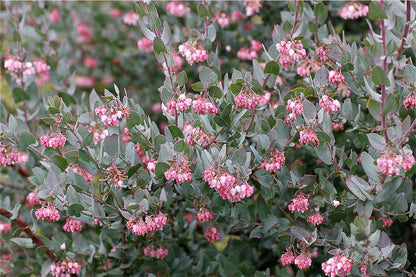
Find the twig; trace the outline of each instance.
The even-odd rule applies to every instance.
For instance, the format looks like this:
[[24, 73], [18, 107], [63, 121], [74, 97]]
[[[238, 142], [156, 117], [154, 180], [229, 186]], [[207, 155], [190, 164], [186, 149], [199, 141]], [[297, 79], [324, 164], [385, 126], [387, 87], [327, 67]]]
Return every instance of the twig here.
[[[40, 247], [45, 246], [43, 247], [47, 247], [31, 230], [22, 220], [15, 218], [17, 219], [12, 219], [10, 218], [14, 215], [8, 211], [2, 208], [0, 208], [0, 215], [1, 215], [15, 222], [19, 227], [23, 228], [26, 233], [27, 233], [34, 243]], [[56, 261], [56, 257], [54, 253], [48, 248], [47, 249], [46, 254], [52, 261]]]
[[399, 59], [404, 47], [405, 40], [408, 34], [409, 30], [410, 21], [411, 11], [411, 0], [407, 0], [406, 2], [407, 6], [406, 13], [406, 20], [405, 27], [403, 33], [403, 37], [401, 41], [401, 44], [398, 49], [396, 58], [397, 60]]

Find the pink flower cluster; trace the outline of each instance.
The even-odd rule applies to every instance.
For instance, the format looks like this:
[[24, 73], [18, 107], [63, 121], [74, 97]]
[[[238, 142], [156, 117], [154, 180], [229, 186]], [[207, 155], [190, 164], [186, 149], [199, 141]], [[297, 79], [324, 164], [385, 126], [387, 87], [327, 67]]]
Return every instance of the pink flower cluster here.
[[282, 265], [289, 265], [293, 263], [298, 266], [301, 270], [309, 268], [311, 265], [312, 261], [309, 253], [302, 251], [301, 255], [296, 256], [290, 248], [287, 248], [285, 253], [281, 255], [280, 262], [281, 260]]
[[142, 149], [141, 145], [138, 143], [137, 142], [134, 146], [134, 149], [137, 155], [142, 159], [145, 157], [145, 154], [143, 150]]
[[37, 193], [33, 192], [30, 192], [26, 197], [27, 202], [32, 206], [37, 205], [35, 204], [44, 205], [45, 203], [45, 202], [37, 198]]
[[120, 170], [115, 166], [109, 166], [104, 172], [106, 179], [108, 179], [110, 183], [114, 184], [117, 189], [121, 189], [122, 188], [124, 184], [124, 180], [126, 179], [127, 174], [124, 172]]
[[60, 218], [59, 211], [55, 208], [53, 204], [51, 204], [46, 207], [43, 206], [35, 212], [35, 215], [38, 221], [40, 219], [50, 221], [58, 221]]
[[262, 169], [267, 170], [271, 172], [278, 172], [285, 163], [285, 158], [284, 154], [275, 149], [272, 150], [273, 155], [271, 158], [267, 159], [262, 162], [261, 167]]
[[416, 109], [416, 94], [412, 93], [408, 95], [407, 95], [406, 99], [403, 101], [404, 107], [407, 110], [411, 108]]
[[217, 12], [215, 15], [215, 19], [219, 25], [223, 28], [224, 28], [230, 25], [230, 19], [228, 15], [224, 12]]
[[210, 136], [204, 131], [199, 127], [197, 127], [193, 128], [192, 125], [188, 131], [186, 138], [186, 142], [190, 145], [194, 145], [197, 144], [202, 146], [203, 147], [207, 147], [214, 138], [213, 136]]
[[155, 250], [156, 249], [152, 248], [147, 247], [145, 248], [144, 249], [144, 253], [145, 255], [150, 257], [159, 259], [163, 260], [166, 255], [168, 255], [168, 249], [159, 248]]
[[166, 10], [173, 15], [177, 17], [182, 17], [186, 14], [185, 13], [190, 11], [190, 9], [187, 5], [186, 3], [175, 1], [169, 1], [166, 6]]
[[389, 228], [391, 227], [393, 223], [393, 219], [387, 217], [383, 217], [381, 218], [383, 221], [383, 228]]
[[318, 212], [308, 215], [307, 220], [307, 221], [315, 226], [320, 225], [323, 221], [323, 216]]
[[180, 161], [181, 162], [175, 162], [164, 174], [165, 178], [168, 180], [173, 180], [177, 182], [179, 185], [179, 183], [188, 182], [192, 180], [192, 175], [189, 168], [189, 161], [184, 157], [182, 157]]
[[93, 77], [83, 76], [76, 76], [75, 79], [75, 83], [77, 87], [84, 88], [89, 88], [93, 87], [95, 83], [95, 79]]
[[153, 231], [162, 230], [167, 221], [167, 217], [166, 215], [159, 212], [159, 214], [151, 216], [146, 216], [144, 221], [143, 218], [139, 218], [139, 220], [136, 220], [135, 216], [132, 216], [127, 223], [127, 229], [131, 230], [133, 234], [137, 235], [138, 236], [143, 236], [147, 233], [151, 231]]
[[66, 221], [65, 225], [63, 226], [63, 230], [67, 232], [80, 232], [84, 224], [83, 222], [71, 218], [67, 218]]
[[29, 157], [26, 153], [22, 152], [15, 148], [9, 145], [5, 146], [0, 143], [0, 165], [4, 166], [17, 165], [24, 164], [28, 161]]
[[59, 11], [58, 9], [54, 9], [49, 15], [50, 21], [53, 23], [59, 22], [61, 20], [61, 16]]
[[334, 131], [342, 131], [344, 129], [344, 125], [339, 123], [332, 122], [332, 127]]
[[143, 50], [144, 52], [149, 53], [153, 52], [153, 42], [145, 37], [144, 37], [137, 41], [137, 46], [139, 50]]
[[334, 70], [330, 70], [332, 71], [329, 71], [329, 81], [334, 84], [339, 84], [345, 82], [345, 77], [339, 72]]
[[81, 269], [81, 265], [74, 261], [69, 259], [65, 260], [67, 261], [60, 261], [54, 262], [50, 267], [52, 276], [62, 277], [66, 277], [75, 276], [80, 273]]
[[299, 40], [295, 40], [297, 41], [292, 40], [286, 41], [287, 40], [283, 40], [275, 45], [280, 54], [279, 61], [283, 66], [286, 66], [291, 64], [299, 60], [304, 58], [306, 55], [306, 51], [303, 47], [302, 42]]
[[257, 105], [261, 103], [268, 102], [266, 99], [264, 99], [265, 96], [258, 95], [253, 93], [246, 92], [241, 91], [237, 96], [236, 95], [234, 101], [235, 99], [236, 108], [239, 109], [248, 109], [252, 110], [256, 109]]
[[411, 153], [411, 152], [402, 155], [394, 153], [395, 152], [386, 152], [388, 153], [384, 153], [381, 157], [377, 159], [377, 166], [382, 170], [385, 175], [399, 175], [400, 173], [400, 166], [405, 170], [403, 171], [407, 171], [411, 169], [415, 163], [415, 159]]
[[209, 113], [213, 115], [214, 115], [218, 112], [218, 108], [216, 107], [210, 102], [205, 99], [206, 98], [202, 96], [197, 99], [192, 101], [192, 105], [194, 112], [200, 115], [203, 115]]
[[213, 217], [211, 213], [205, 208], [201, 208], [198, 213], [197, 216], [198, 220], [202, 222], [209, 221], [213, 219]]
[[49, 75], [50, 67], [46, 62], [42, 60], [37, 60], [39, 61], [34, 61], [33, 63], [35, 67], [36, 71], [39, 75], [40, 76], [36, 76], [35, 81], [37, 84], [39, 86], [49, 81], [50, 79]]
[[120, 132], [120, 136], [123, 141], [123, 142], [128, 143], [131, 139], [130, 133], [127, 127], [124, 127], [122, 131]]
[[178, 113], [176, 112], [183, 112], [189, 109], [192, 103], [192, 99], [188, 97], [184, 94], [181, 94], [176, 100], [173, 98], [167, 103], [166, 112], [171, 115], [174, 116]]
[[338, 15], [344, 20], [349, 19], [355, 19], [357, 18], [366, 16], [369, 10], [369, 7], [358, 2], [349, 2], [349, 3], [345, 5], [342, 9], [338, 11]]
[[90, 43], [92, 36], [92, 34], [88, 27], [83, 24], [81, 22], [77, 24], [77, 29], [78, 35], [77, 42], [84, 43]]
[[298, 97], [297, 98], [291, 99], [290, 99], [287, 101], [286, 110], [289, 112], [288, 119], [292, 121], [296, 121], [296, 115], [304, 113], [303, 112], [303, 100]]
[[328, 95], [324, 95], [320, 98], [319, 103], [320, 107], [324, 110], [324, 112], [331, 114], [338, 112], [341, 109], [341, 105], [339, 101], [338, 100], [334, 100], [330, 97]]
[[292, 199], [292, 203], [288, 205], [288, 209], [293, 213], [299, 212], [303, 213], [308, 210], [309, 205], [309, 201], [307, 197], [301, 191], [296, 197]]
[[246, 197], [253, 195], [254, 187], [250, 185], [245, 181], [241, 184], [237, 181], [235, 177], [230, 174], [226, 172], [222, 172], [216, 171], [211, 168], [204, 171], [204, 179], [210, 186], [212, 188], [219, 192], [220, 196], [224, 199], [229, 199], [234, 202], [235, 201], [239, 201]]
[[57, 132], [51, 136], [47, 134], [43, 136], [40, 138], [40, 142], [43, 147], [50, 147], [54, 149], [63, 149], [64, 146], [66, 142], [67, 138], [59, 132]]
[[194, 65], [192, 64], [197, 63], [202, 62], [209, 59], [208, 53], [203, 47], [203, 45], [196, 40], [195, 39], [191, 39], [184, 43], [179, 46], [179, 51], [181, 55], [185, 57], [189, 65]]
[[0, 233], [4, 233], [10, 230], [12, 225], [11, 222], [8, 223], [0, 221]]
[[258, 52], [262, 49], [262, 45], [260, 41], [254, 40], [252, 41], [251, 42], [251, 46], [250, 48], [246, 46], [245, 46], [238, 51], [237, 53], [237, 57], [244, 60], [253, 60], [258, 58]]
[[313, 72], [314, 72], [318, 71], [321, 65], [322, 64], [313, 59], [307, 58], [306, 58], [298, 65], [297, 69], [297, 73], [301, 76], [303, 77], [308, 76]]
[[326, 275], [332, 277], [338, 276], [340, 277], [344, 277], [350, 273], [352, 269], [352, 267], [354, 263], [352, 260], [347, 257], [343, 255], [337, 255], [332, 257], [328, 260], [326, 262], [322, 263], [322, 268], [325, 274]]
[[139, 15], [134, 11], [131, 11], [124, 15], [123, 20], [124, 23], [128, 25], [133, 25], [133, 26], [137, 24], [139, 19]]
[[94, 126], [89, 126], [87, 130], [90, 132], [93, 132], [93, 140], [95, 145], [97, 145], [99, 141], [103, 139], [107, 136], [109, 135], [109, 131], [105, 129], [106, 130], [101, 130], [97, 128], [92, 127]]
[[220, 239], [221, 235], [221, 234], [216, 227], [209, 227], [204, 234], [204, 237], [211, 243], [216, 241]]
[[118, 106], [113, 105], [109, 110], [105, 106], [97, 107], [95, 110], [96, 115], [100, 117], [100, 118], [107, 127], [113, 127], [119, 125], [120, 121], [120, 120], [129, 118], [129, 110], [123, 105], [121, 104]]
[[327, 55], [328, 49], [324, 49], [324, 47], [320, 47], [316, 49], [316, 54], [320, 57], [323, 62], [324, 60], [324, 62], [329, 60], [329, 57]]
[[88, 68], [92, 69], [97, 67], [98, 65], [98, 61], [90, 56], [89, 57], [88, 55], [84, 57], [84, 65]]
[[86, 182], [91, 182], [93, 178], [93, 175], [91, 174], [83, 168], [78, 165], [73, 164], [73, 165], [69, 166], [72, 168], [73, 172], [78, 174], [84, 178]]
[[319, 145], [319, 140], [315, 132], [312, 128], [308, 128], [306, 129], [301, 131], [300, 134], [299, 142], [301, 145], [305, 145], [311, 143], [314, 147], [318, 147]]
[[251, 16], [259, 12], [262, 5], [262, 0], [244, 0], [244, 2], [246, 13], [247, 16]]

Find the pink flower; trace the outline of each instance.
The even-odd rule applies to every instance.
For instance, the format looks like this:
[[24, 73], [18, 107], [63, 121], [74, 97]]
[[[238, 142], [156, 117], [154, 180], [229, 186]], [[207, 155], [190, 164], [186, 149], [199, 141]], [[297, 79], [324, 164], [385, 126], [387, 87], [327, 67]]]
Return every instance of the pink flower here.
[[54, 9], [49, 15], [50, 20], [53, 24], [54, 23], [61, 21], [61, 17], [60, 13], [58, 9]]
[[190, 11], [190, 9], [187, 5], [187, 3], [174, 1], [169, 1], [166, 6], [166, 10], [173, 15], [177, 17], [182, 17], [186, 14], [185, 13]]
[[305, 57], [306, 55], [306, 50], [304, 49], [302, 44], [300, 40], [291, 40], [287, 41], [283, 40], [275, 45], [280, 54], [279, 61], [283, 66], [286, 66], [299, 60]]
[[10, 230], [12, 225], [11, 222], [8, 223], [0, 221], [0, 233], [4, 233]]
[[304, 60], [300, 62], [297, 68], [297, 73], [301, 76], [303, 77], [308, 76], [313, 72], [314, 72], [318, 71], [321, 65], [315, 60], [309, 58], [305, 58]]
[[319, 212], [315, 212], [317, 213], [311, 214], [307, 217], [307, 221], [315, 226], [319, 225], [323, 222], [323, 218], [321, 214]]
[[368, 6], [362, 4], [358, 2], [350, 2], [344, 6], [341, 10], [339, 10], [338, 14], [341, 18], [345, 20], [348, 19], [355, 19], [357, 18], [366, 16], [369, 10]]
[[137, 41], [137, 46], [139, 50], [143, 50], [144, 52], [149, 53], [153, 52], [153, 42], [145, 37], [143, 37], [143, 38]]
[[340, 204], [341, 203], [337, 200], [333, 200], [333, 204], [335, 208], [339, 206]]
[[416, 107], [416, 94], [412, 93], [408, 94], [406, 98], [403, 102], [404, 106], [405, 109], [407, 110], [411, 108], [415, 109]]
[[95, 81], [93, 77], [81, 76], [76, 76], [75, 78], [75, 82], [76, 86], [83, 88], [90, 88], [94, 86], [95, 82]]
[[329, 81], [334, 84], [339, 84], [345, 82], [345, 77], [339, 72], [334, 70], [330, 70], [332, 71], [329, 71]]
[[303, 270], [309, 268], [311, 265], [312, 261], [308, 254], [304, 252], [303, 252], [298, 256], [296, 257], [294, 262], [298, 267], [299, 269]]
[[206, 209], [205, 208], [201, 208], [198, 213], [197, 216], [198, 220], [202, 222], [208, 221], [213, 219], [213, 217], [210, 212]]
[[129, 117], [129, 110], [124, 105], [120, 104], [116, 105], [113, 105], [108, 109], [104, 106], [99, 107], [95, 108], [95, 114], [100, 117], [101, 121], [108, 127], [112, 127], [117, 126], [119, 125], [121, 120], [124, 119], [128, 119]]
[[203, 115], [209, 113], [213, 115], [214, 115], [218, 112], [218, 108], [214, 106], [211, 102], [209, 102], [202, 96], [197, 99], [192, 101], [192, 105], [194, 112], [200, 115]]
[[184, 43], [179, 46], [179, 51], [181, 55], [185, 57], [189, 65], [193, 65], [195, 63], [204, 62], [202, 61], [208, 60], [208, 55], [207, 51], [203, 49], [203, 44], [194, 39], [191, 39]]
[[104, 172], [106, 179], [118, 189], [121, 189], [124, 185], [124, 180], [126, 179], [127, 175], [128, 174], [121, 170], [120, 170], [115, 166], [109, 166]]
[[188, 182], [192, 180], [192, 175], [190, 171], [189, 165], [189, 161], [184, 157], [182, 157], [180, 161], [175, 162], [164, 174], [164, 175], [167, 180], [171, 180], [175, 181], [179, 184], [184, 182]]
[[304, 113], [303, 112], [303, 100], [298, 97], [297, 98], [291, 99], [290, 98], [287, 102], [286, 109], [289, 113], [288, 118], [289, 119], [294, 122], [295, 120], [296, 122], [296, 115]]
[[275, 173], [279, 171], [281, 167], [285, 164], [285, 158], [284, 154], [280, 152], [276, 149], [273, 149], [271, 152], [273, 153], [271, 158], [269, 158], [263, 161], [261, 165], [261, 168]]
[[92, 35], [92, 34], [88, 27], [86, 26], [82, 23], [78, 23], [77, 25], [77, 29], [78, 35], [79, 36], [78, 41], [82, 43], [88, 43], [91, 41]]
[[329, 59], [329, 58], [326, 53], [327, 53], [327, 50], [324, 49], [324, 47], [320, 47], [316, 49], [316, 54], [320, 57], [322, 61], [328, 61]]
[[343, 255], [336, 255], [331, 258], [322, 264], [322, 268], [325, 274], [325, 275], [333, 277], [336, 276], [344, 277], [350, 273], [352, 269], [353, 264], [354, 264], [352, 260], [347, 257]]
[[246, 14], [247, 16], [251, 16], [259, 12], [262, 5], [262, 0], [244, 0], [244, 4], [246, 9]]
[[292, 203], [288, 205], [288, 208], [292, 213], [299, 212], [303, 213], [308, 210], [309, 202], [308, 198], [305, 197], [305, 193], [304, 195], [301, 191], [293, 200], [292, 198]]
[[206, 132], [199, 127], [195, 127], [190, 126], [186, 132], [186, 141], [189, 145], [193, 145], [197, 144], [202, 146], [203, 147], [208, 147], [211, 142], [213, 138]]
[[393, 222], [393, 220], [392, 219], [387, 217], [384, 217], [382, 218], [383, 222], [383, 228], [388, 228], [392, 226]]
[[342, 131], [344, 129], [344, 125], [339, 123], [336, 123], [332, 122], [332, 127], [334, 131]]
[[124, 23], [129, 25], [133, 25], [133, 26], [137, 24], [139, 19], [139, 15], [134, 11], [130, 11], [132, 12], [128, 12], [123, 18], [123, 21]]
[[281, 255], [281, 256], [280, 260], [283, 266], [291, 264], [295, 261], [295, 256], [292, 251], [291, 249], [287, 248], [285, 253]]
[[113, 18], [117, 18], [121, 16], [122, 14], [122, 12], [118, 9], [114, 8], [112, 9], [111, 9], [109, 13], [111, 17], [112, 16]]
[[99, 62], [95, 59], [89, 56], [86, 56], [84, 59], [84, 64], [87, 68], [91, 68], [92, 69], [97, 67], [98, 63]]
[[56, 132], [53, 136], [45, 135], [40, 138], [41, 145], [46, 148], [46, 147], [50, 147], [54, 149], [63, 149], [64, 146], [66, 142], [67, 138], [59, 132]]
[[53, 204], [48, 204], [47, 208], [43, 206], [35, 212], [35, 215], [37, 219], [38, 220], [43, 219], [41, 220], [54, 221], [58, 221], [60, 217], [59, 212], [54, 206]]
[[168, 102], [166, 107], [165, 108], [166, 112], [174, 117], [177, 113], [184, 112], [189, 109], [192, 103], [192, 99], [188, 97], [184, 94], [180, 94], [176, 100], [173, 98]]
[[222, 12], [218, 12], [215, 14], [215, 18], [219, 25], [223, 28], [224, 28], [230, 25], [230, 19], [228, 15], [226, 13]]
[[63, 230], [67, 232], [80, 232], [84, 224], [83, 222], [71, 218], [67, 218], [66, 221], [65, 225], [63, 226]]
[[341, 105], [339, 101], [338, 100], [334, 100], [330, 97], [328, 95], [324, 95], [320, 98], [319, 103], [319, 104], [326, 114], [327, 113], [332, 114], [337, 112], [341, 109]]
[[246, 19], [247, 18], [246, 15], [245, 15], [240, 11], [232, 11], [231, 14], [231, 18], [233, 22], [240, 22]]
[[209, 227], [204, 234], [204, 237], [211, 243], [216, 241], [220, 239], [221, 235], [217, 228], [215, 227]]
[[52, 263], [50, 267], [52, 276], [63, 277], [67, 277], [80, 274], [81, 269], [81, 265], [78, 264], [78, 263], [71, 259], [68, 259], [64, 261], [56, 261]]
[[146, 247], [145, 249], [144, 247], [144, 254], [147, 256], [163, 260], [166, 255], [168, 254], [168, 250], [166, 249], [161, 248], [157, 249], [151, 248]]
[[319, 145], [319, 140], [315, 132], [312, 128], [311, 129], [310, 127], [305, 130], [302, 130], [300, 133], [300, 137], [299, 142], [301, 145], [305, 145], [311, 143], [314, 147], [318, 147]]
[[5, 166], [17, 165], [24, 164], [28, 161], [29, 157], [28, 154], [24, 153], [10, 145], [3, 145], [0, 141], [0, 165]]

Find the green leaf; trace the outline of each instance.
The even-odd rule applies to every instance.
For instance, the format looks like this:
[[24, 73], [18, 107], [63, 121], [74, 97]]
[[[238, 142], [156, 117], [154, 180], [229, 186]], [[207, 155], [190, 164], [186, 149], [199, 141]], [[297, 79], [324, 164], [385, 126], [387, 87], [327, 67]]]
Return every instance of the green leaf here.
[[84, 206], [79, 203], [76, 203], [72, 204], [72, 205], [68, 207], [68, 212], [69, 216], [73, 216], [78, 217], [82, 214], [79, 214], [84, 210]]
[[372, 134], [367, 134], [367, 137], [371, 146], [376, 150], [380, 152], [384, 152], [386, 148], [386, 145], [385, 138], [377, 134], [371, 133]]
[[155, 174], [158, 179], [160, 179], [164, 177], [164, 174], [170, 167], [167, 163], [163, 162], [158, 162], [155, 167]]
[[128, 170], [128, 178], [131, 178], [138, 170], [142, 165], [142, 163], [140, 162], [136, 164]]
[[51, 161], [63, 171], [67, 170], [66, 169], [69, 165], [69, 161], [67, 159], [60, 155], [54, 155], [51, 157]]
[[176, 82], [181, 86], [185, 85], [186, 84], [188, 80], [187, 73], [184, 71], [183, 71], [179, 73], [176, 78]]
[[383, 111], [383, 115], [386, 115], [393, 110], [394, 107], [396, 102], [396, 96], [395, 98], [394, 94], [389, 94], [386, 99]]
[[324, 4], [323, 3], [319, 3], [315, 8], [314, 13], [315, 17], [318, 19], [318, 23], [322, 24], [323, 23], [324, 23], [327, 18], [328, 14], [328, 12]]
[[231, 92], [235, 95], [239, 94], [242, 88], [242, 85], [240, 84], [234, 83], [230, 85]]
[[90, 146], [93, 141], [94, 134], [93, 132], [89, 132], [87, 136], [85, 137], [83, 142], [82, 143], [81, 148], [83, 148], [89, 146]]
[[142, 4], [137, 2], [136, 4], [135, 2], [135, 9], [138, 15], [142, 17], [148, 15], [147, 11], [146, 10], [142, 5]]
[[416, 82], [416, 67], [408, 64], [408, 66], [407, 64], [404, 71], [405, 73], [406, 79], [409, 84], [415, 84]]
[[166, 47], [163, 42], [160, 38], [156, 37], [153, 41], [153, 47], [156, 54], [165, 53], [167, 53], [167, 51]]
[[10, 241], [14, 242], [16, 244], [21, 247], [26, 248], [33, 248], [37, 245], [34, 243], [33, 243], [32, 239], [28, 238], [11, 238]]
[[34, 144], [36, 143], [36, 139], [33, 134], [30, 133], [26, 131], [23, 131], [20, 137], [20, 144], [23, 149], [32, 144]]
[[209, 91], [209, 95], [214, 98], [221, 99], [222, 95], [222, 90], [217, 86], [213, 86], [211, 87], [210, 87]]
[[377, 101], [371, 98], [368, 101], [367, 106], [371, 115], [373, 116], [375, 120], [380, 120], [381, 105], [382, 104]]
[[32, 5], [31, 10], [35, 16], [35, 17], [39, 17], [43, 15], [44, 15], [44, 11], [36, 5]]
[[15, 103], [18, 103], [25, 100], [30, 100], [30, 95], [23, 90], [19, 88], [15, 87], [17, 88], [14, 88], [12, 92], [13, 92], [13, 96]]
[[155, 29], [160, 27], [161, 26], [161, 22], [157, 15], [155, 13], [151, 12], [148, 17], [149, 26], [150, 30], [155, 30]]
[[198, 14], [200, 18], [209, 17], [210, 15], [208, 8], [206, 7], [201, 3], [199, 3], [197, 8]]
[[361, 163], [363, 167], [363, 168], [370, 180], [374, 181], [375, 182], [379, 182], [379, 177], [378, 173], [380, 173], [380, 169], [374, 164], [374, 160], [367, 152], [363, 152], [361, 155]]
[[49, 113], [53, 115], [54, 114], [58, 114], [60, 112], [58, 108], [54, 107], [49, 107], [48, 110]]
[[171, 133], [173, 137], [174, 138], [178, 138], [176, 137], [183, 138], [184, 138], [184, 134], [182, 132], [177, 126], [172, 125], [171, 124], [168, 128]]
[[271, 61], [267, 63], [264, 70], [264, 73], [271, 73], [277, 76], [279, 74], [280, 70], [280, 68], [276, 61]]
[[[383, 70], [379, 67], [378, 66], [374, 66], [372, 72], [372, 80], [375, 85], [378, 85], [383, 84], [387, 86], [390, 86], [390, 83], [387, 76]], [[374, 3], [376, 2], [371, 2]]]
[[192, 88], [194, 91], [201, 92], [204, 88], [204, 84], [201, 82], [196, 82], [198, 83], [194, 83], [192, 86]]
[[361, 178], [356, 176], [347, 176], [346, 179], [346, 184], [350, 191], [357, 197], [364, 202], [366, 199], [371, 200], [374, 198], [368, 193], [374, 188], [365, 181]]
[[13, 31], [13, 35], [12, 39], [13, 37], [13, 42], [20, 42], [21, 40], [20, 34], [16, 31]]
[[383, 19], [387, 19], [387, 16], [383, 8], [380, 4], [381, 3], [373, 1], [370, 3], [369, 10], [369, 14], [371, 19], [374, 20]]
[[131, 113], [130, 111], [129, 117], [126, 121], [126, 124], [128, 129], [132, 129], [134, 126], [139, 125], [140, 125], [141, 121], [140, 117], [136, 112], [132, 111]]

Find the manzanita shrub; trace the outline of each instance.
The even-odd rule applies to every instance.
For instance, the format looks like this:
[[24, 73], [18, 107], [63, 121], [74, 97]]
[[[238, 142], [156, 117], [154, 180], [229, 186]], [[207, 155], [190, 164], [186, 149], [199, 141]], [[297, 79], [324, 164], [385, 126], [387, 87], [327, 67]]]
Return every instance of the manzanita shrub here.
[[347, 276], [414, 276], [416, 272], [415, 239], [416, 198], [413, 191], [416, 168], [414, 156], [416, 115], [415, 18], [416, 5], [409, 0], [352, 2], [291, 0], [287, 2], [241, 1], [168, 2], [144, 0], [136, 2], [1, 2], [2, 50], [0, 163], [1, 167], [0, 194], [0, 274], [15, 276], [202, 276]]

